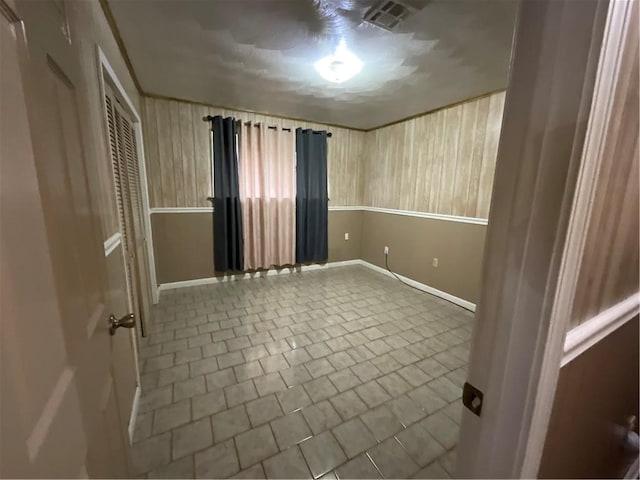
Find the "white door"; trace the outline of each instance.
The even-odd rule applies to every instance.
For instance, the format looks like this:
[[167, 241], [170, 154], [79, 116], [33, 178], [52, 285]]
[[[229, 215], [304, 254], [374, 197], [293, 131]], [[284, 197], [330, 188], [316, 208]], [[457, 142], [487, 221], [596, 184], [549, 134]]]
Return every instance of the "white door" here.
[[[2, 378], [2, 434], [0, 471], [3, 476], [39, 477], [126, 477], [130, 475], [127, 427], [136, 384], [131, 332], [118, 328], [112, 337], [109, 320], [111, 313], [119, 318], [128, 314], [122, 261], [112, 254], [106, 257], [97, 202], [99, 187], [95, 165], [83, 149], [79, 102], [85, 101], [79, 93], [80, 78], [76, 50], [65, 29], [66, 19], [62, 2], [18, 2], [17, 13], [3, 7], [2, 28], [1, 181]], [[23, 24], [28, 41], [23, 39]]]
[[482, 398], [469, 387], [463, 394], [468, 403], [480, 410], [479, 414], [464, 408], [458, 451], [458, 476], [464, 478], [513, 478], [536, 475], [525, 462], [531, 432], [536, 428], [532, 421], [544, 359], [550, 353], [547, 348], [551, 317], [556, 303], [556, 289], [561, 273], [562, 259], [590, 110], [609, 1], [540, 0], [521, 2], [517, 18], [511, 69], [499, 146], [486, 242], [481, 292], [478, 304], [467, 382], [482, 393]]

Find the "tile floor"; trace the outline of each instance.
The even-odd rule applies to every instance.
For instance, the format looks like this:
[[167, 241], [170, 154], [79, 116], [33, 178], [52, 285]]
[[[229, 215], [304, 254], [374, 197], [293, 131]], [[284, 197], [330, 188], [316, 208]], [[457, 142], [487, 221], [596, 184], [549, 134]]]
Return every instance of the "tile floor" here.
[[359, 266], [337, 268], [166, 291], [162, 293], [149, 334], [140, 347], [143, 391], [136, 426], [133, 453], [138, 476], [154, 478], [228, 477], [251, 478], [444, 478], [453, 473], [461, 410], [461, 386], [465, 379], [473, 314], [443, 300], [402, 285], [395, 280]]

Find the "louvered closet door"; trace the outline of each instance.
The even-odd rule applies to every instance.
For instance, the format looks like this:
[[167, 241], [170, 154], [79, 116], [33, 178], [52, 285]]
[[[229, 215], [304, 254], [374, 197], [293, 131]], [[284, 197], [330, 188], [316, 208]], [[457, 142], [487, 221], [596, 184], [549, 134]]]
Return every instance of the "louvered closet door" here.
[[146, 237], [144, 227], [143, 212], [141, 195], [140, 172], [135, 131], [129, 116], [119, 108], [121, 121], [120, 138], [124, 144], [127, 182], [130, 212], [132, 227], [130, 234], [133, 269], [136, 273], [133, 279], [139, 305], [141, 323], [145, 320], [150, 310], [150, 298], [148, 262], [146, 260]]
[[139, 271], [137, 257], [144, 261], [144, 255], [137, 255], [136, 240], [136, 230], [142, 233], [140, 217], [136, 223], [133, 204], [139, 205], [139, 188], [130, 186], [130, 170], [138, 171], [136, 159], [132, 152], [134, 147], [132, 129], [132, 124], [127, 113], [118, 102], [112, 91], [107, 85], [105, 98], [109, 131], [110, 147], [119, 218], [123, 240], [125, 260], [125, 270], [127, 285], [127, 291], [131, 308], [137, 317], [141, 335], [145, 335], [145, 321], [148, 310], [144, 311], [141, 308], [141, 297], [146, 296], [141, 294], [141, 276]]

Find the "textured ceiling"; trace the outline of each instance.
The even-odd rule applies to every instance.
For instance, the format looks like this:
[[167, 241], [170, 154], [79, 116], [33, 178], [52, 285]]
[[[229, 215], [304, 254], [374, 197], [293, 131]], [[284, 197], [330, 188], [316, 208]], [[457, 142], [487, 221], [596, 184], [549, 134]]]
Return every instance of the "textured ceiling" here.
[[[365, 0], [108, 0], [142, 89], [151, 94], [180, 98], [197, 102], [358, 128], [367, 129], [506, 87], [512, 34], [517, 4], [516, 0], [409, 0], [419, 8], [392, 33], [362, 21], [363, 15], [379, 1]], [[314, 61], [333, 52], [341, 37], [364, 64], [362, 73], [342, 84], [333, 84], [321, 78], [313, 67]]]

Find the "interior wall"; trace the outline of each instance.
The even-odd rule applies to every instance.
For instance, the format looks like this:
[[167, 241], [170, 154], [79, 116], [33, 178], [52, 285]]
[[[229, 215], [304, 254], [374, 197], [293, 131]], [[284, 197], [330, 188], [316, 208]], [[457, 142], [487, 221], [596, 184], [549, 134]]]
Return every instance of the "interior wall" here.
[[[479, 294], [486, 225], [475, 224], [377, 212], [364, 211], [362, 223], [362, 259], [385, 269], [384, 247], [389, 246], [388, 264], [390, 269], [397, 273], [472, 303], [476, 303]], [[438, 258], [438, 266], [434, 267], [433, 258]]]
[[[168, 213], [155, 213], [151, 214], [157, 279], [159, 284], [213, 277], [215, 275], [213, 257], [213, 214], [208, 212]], [[329, 262], [352, 260], [361, 258], [362, 218], [363, 212], [356, 210], [329, 211], [328, 224], [329, 248]], [[349, 234], [349, 240], [344, 239], [345, 232]]]
[[[487, 218], [490, 200], [504, 101], [504, 91], [475, 99], [388, 127], [366, 132], [217, 108], [180, 101], [145, 97], [143, 111], [146, 162], [151, 208], [206, 208], [212, 205], [205, 199], [211, 195], [211, 163], [208, 124], [202, 119], [208, 115], [222, 115], [294, 129], [298, 127], [330, 130], [334, 136], [328, 140], [330, 207], [352, 206], [379, 207], [462, 217]], [[329, 262], [361, 258], [376, 265], [384, 266], [383, 248], [386, 244], [392, 248], [390, 262], [398, 273], [473, 303], [477, 299], [486, 225], [481, 224], [376, 212], [331, 210], [329, 214]], [[213, 276], [211, 214], [205, 211], [198, 213], [172, 213], [165, 211], [152, 213], [154, 245], [158, 284]], [[433, 267], [433, 258], [438, 258], [439, 267]], [[350, 240], [344, 241], [344, 233], [350, 233]], [[194, 249], [199, 253], [192, 259]]]
[[463, 103], [393, 125], [368, 132], [364, 171], [365, 183], [364, 205], [368, 206], [488, 219], [494, 172], [504, 104], [505, 92], [500, 92]]
[[625, 452], [622, 444], [626, 417], [633, 415], [638, 416], [638, 379], [639, 375], [638, 316], [588, 350], [561, 369], [546, 440], [538, 474], [538, 478], [621, 478], [634, 459], [632, 452]]
[[172, 100], [144, 97], [143, 121], [145, 136], [145, 151], [151, 208], [164, 207], [208, 207], [212, 205], [207, 199], [211, 194], [211, 162], [209, 124], [202, 119], [208, 115], [231, 116], [241, 120], [293, 129], [292, 135], [297, 127], [329, 131], [333, 135], [328, 140], [328, 176], [331, 206], [350, 206], [361, 205], [364, 177], [362, 169], [366, 132], [320, 124], [244, 112]]

